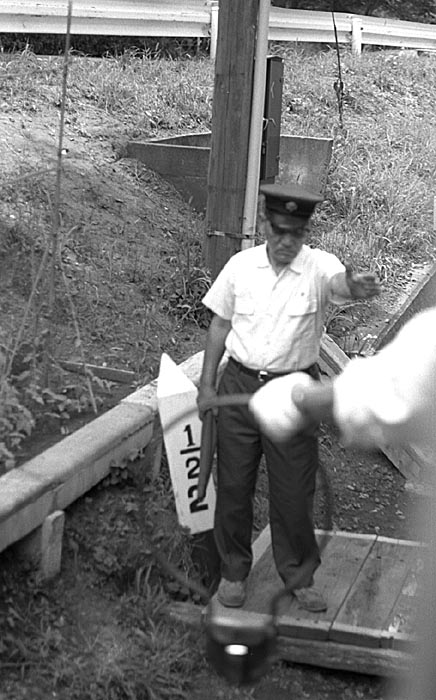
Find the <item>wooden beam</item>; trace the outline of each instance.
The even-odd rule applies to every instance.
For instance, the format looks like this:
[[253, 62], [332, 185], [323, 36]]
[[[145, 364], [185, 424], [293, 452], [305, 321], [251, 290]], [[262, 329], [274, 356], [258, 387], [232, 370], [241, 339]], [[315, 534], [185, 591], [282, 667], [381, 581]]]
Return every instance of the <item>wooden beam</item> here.
[[407, 298], [395, 314], [394, 313], [387, 324], [377, 336], [372, 346], [372, 352], [378, 351], [392, 340], [407, 321], [419, 312], [436, 305], [436, 263], [433, 263], [426, 272], [420, 281], [417, 283], [412, 292], [408, 293]]
[[[383, 453], [401, 473], [406, 479], [417, 480], [428, 471], [428, 465], [410, 445], [405, 446], [384, 446], [380, 448]], [[339, 374], [344, 368], [349, 361], [348, 357], [339, 347], [328, 334], [324, 334], [321, 342], [320, 359], [319, 364], [321, 371], [329, 377], [333, 377]]]
[[326, 374], [329, 377], [333, 377], [341, 373], [344, 368], [349, 361], [348, 357], [345, 353], [334, 341], [328, 334], [324, 333], [322, 337], [320, 352], [320, 358], [319, 365], [322, 373]]
[[100, 378], [119, 383], [132, 384], [135, 380], [136, 377], [135, 372], [131, 371], [95, 365], [86, 363], [86, 366], [82, 362], [64, 361], [61, 360], [59, 363], [62, 368], [71, 372], [85, 375], [87, 371]]
[[241, 236], [245, 196], [254, 65], [255, 45], [259, 0], [220, 0], [212, 117], [212, 128], [208, 183], [208, 200], [206, 218], [205, 259], [214, 279], [231, 256], [241, 248]]
[[299, 639], [280, 636], [278, 642], [278, 655], [280, 659], [338, 670], [390, 677], [396, 675], [400, 672], [405, 673], [412, 668], [413, 656], [404, 652], [388, 649], [364, 647], [353, 645], [330, 642]]
[[[279, 635], [278, 640], [276, 658], [298, 663], [307, 664], [327, 668], [388, 677], [397, 676], [399, 672], [406, 673], [412, 668], [413, 656], [407, 652], [379, 647], [375, 648], [317, 640], [291, 637]], [[167, 610], [171, 619], [189, 627], [201, 628], [204, 623], [205, 609], [191, 603], [180, 603], [171, 604]]]

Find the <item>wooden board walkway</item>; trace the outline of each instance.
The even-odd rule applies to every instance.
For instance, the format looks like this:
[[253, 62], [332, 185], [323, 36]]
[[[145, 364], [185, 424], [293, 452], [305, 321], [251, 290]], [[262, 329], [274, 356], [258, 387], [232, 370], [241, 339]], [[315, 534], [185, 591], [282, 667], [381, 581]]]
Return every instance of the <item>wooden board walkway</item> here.
[[[383, 445], [379, 448], [405, 478], [414, 483], [425, 483], [428, 489], [431, 480], [428, 477], [428, 471], [435, 460], [435, 456], [430, 454], [426, 454], [410, 444], [404, 445]], [[342, 372], [349, 360], [348, 356], [345, 353], [333, 340], [328, 334], [324, 334], [322, 338], [319, 365], [321, 372], [321, 379], [323, 379], [323, 375], [333, 378]]]
[[[415, 637], [414, 620], [416, 602], [419, 596], [424, 547], [420, 543], [377, 536], [341, 532], [327, 533], [317, 530], [317, 536], [325, 542], [322, 558], [323, 562], [315, 575], [315, 583], [328, 599], [328, 610], [323, 613], [310, 613], [300, 609], [295, 599], [284, 599], [279, 605], [277, 621], [279, 634], [279, 653], [281, 657], [293, 661], [377, 675], [389, 675], [410, 668]], [[249, 578], [246, 604], [240, 611], [218, 606], [220, 616], [256, 621], [270, 614], [271, 597], [284, 588], [273, 563], [268, 527], [254, 544], [254, 565]]]

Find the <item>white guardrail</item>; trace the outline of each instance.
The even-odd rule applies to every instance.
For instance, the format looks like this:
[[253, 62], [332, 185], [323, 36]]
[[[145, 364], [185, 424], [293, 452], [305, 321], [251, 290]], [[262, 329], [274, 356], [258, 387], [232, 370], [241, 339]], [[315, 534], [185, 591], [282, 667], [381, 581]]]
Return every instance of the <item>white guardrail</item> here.
[[[215, 57], [218, 26], [219, 3], [212, 0], [158, 0], [151, 2], [140, 0], [73, 0], [72, 33], [92, 35], [189, 37], [193, 38], [211, 37], [210, 56]], [[436, 50], [436, 25], [341, 13], [335, 13], [335, 18], [339, 43], [350, 43], [354, 53], [359, 54], [363, 45], [378, 45], [423, 50]], [[0, 0], [0, 33], [51, 33], [64, 34], [66, 25], [67, 0]], [[274, 41], [297, 42], [333, 43], [335, 39], [332, 14], [328, 12], [283, 9], [272, 7], [270, 14], [269, 39]]]

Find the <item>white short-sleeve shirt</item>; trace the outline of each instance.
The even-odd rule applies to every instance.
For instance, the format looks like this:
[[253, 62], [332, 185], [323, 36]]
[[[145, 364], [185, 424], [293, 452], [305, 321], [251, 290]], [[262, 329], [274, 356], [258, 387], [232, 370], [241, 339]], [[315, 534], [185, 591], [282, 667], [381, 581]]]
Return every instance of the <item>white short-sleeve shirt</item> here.
[[318, 360], [326, 308], [329, 302], [342, 303], [343, 299], [333, 298], [330, 283], [333, 276], [345, 270], [343, 264], [332, 254], [304, 245], [296, 258], [277, 275], [270, 264], [266, 249], [266, 243], [237, 253], [228, 261], [203, 299], [203, 303], [221, 318], [231, 321], [231, 329], [226, 340], [226, 349], [229, 355], [249, 368], [283, 372], [305, 369]]

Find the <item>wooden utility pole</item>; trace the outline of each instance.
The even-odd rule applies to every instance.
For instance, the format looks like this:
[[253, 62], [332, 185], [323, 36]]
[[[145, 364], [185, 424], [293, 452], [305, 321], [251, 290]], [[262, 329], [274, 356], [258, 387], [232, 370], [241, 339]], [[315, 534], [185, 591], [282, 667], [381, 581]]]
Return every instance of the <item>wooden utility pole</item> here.
[[242, 228], [246, 182], [254, 68], [254, 61], [259, 4], [259, 0], [220, 0], [219, 11], [212, 118], [212, 130], [208, 182], [208, 199], [206, 215], [205, 259], [214, 279], [229, 258], [241, 248]]

